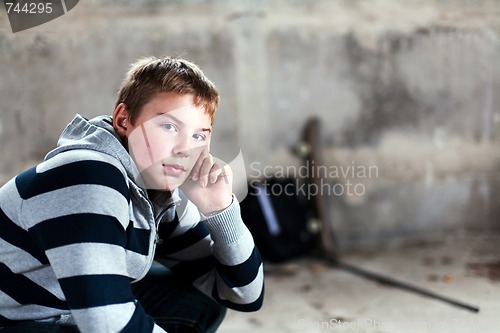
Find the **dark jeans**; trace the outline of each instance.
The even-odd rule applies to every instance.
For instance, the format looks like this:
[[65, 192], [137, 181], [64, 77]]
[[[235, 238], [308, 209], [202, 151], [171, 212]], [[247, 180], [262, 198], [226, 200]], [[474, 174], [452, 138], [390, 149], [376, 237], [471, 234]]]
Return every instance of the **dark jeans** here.
[[[216, 332], [224, 317], [226, 309], [191, 286], [178, 280], [167, 270], [155, 265], [144, 279], [137, 283], [132, 284], [133, 293], [148, 314], [154, 317], [156, 323], [169, 333], [191, 332], [196, 333], [211, 333]], [[60, 325], [52, 323], [23, 322], [15, 326], [0, 329], [0, 333], [78, 333], [76, 326], [68, 325]]]

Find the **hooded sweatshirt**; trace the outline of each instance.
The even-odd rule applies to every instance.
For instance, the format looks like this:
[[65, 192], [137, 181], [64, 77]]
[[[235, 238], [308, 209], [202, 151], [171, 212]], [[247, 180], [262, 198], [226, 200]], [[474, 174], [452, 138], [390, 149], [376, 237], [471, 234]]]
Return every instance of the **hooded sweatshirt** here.
[[15, 321], [30, 320], [77, 324], [81, 332], [164, 332], [143, 309], [132, 294], [130, 284], [143, 278], [155, 260], [165, 265], [184, 280], [190, 280], [195, 287], [227, 307], [242, 311], [255, 311], [261, 307], [263, 298], [263, 273], [262, 262], [251, 235], [241, 219], [238, 202], [233, 196], [233, 203], [223, 211], [207, 218], [203, 217], [194, 205], [180, 191], [148, 193], [141, 185], [141, 178], [133, 161], [113, 129], [111, 116], [102, 116], [88, 121], [78, 114], [61, 135], [57, 147], [47, 155], [44, 162], [12, 179], [0, 189], [0, 327]]

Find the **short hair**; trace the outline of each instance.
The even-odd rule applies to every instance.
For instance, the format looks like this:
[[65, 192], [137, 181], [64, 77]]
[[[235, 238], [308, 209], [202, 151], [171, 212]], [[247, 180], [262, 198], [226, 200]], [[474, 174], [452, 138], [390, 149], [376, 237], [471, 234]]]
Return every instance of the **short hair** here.
[[143, 107], [156, 95], [163, 92], [169, 92], [181, 94], [193, 94], [195, 99], [195, 105], [198, 107], [204, 107], [205, 112], [209, 114], [211, 123], [213, 123], [215, 113], [219, 105], [219, 94], [214, 84], [209, 80], [198, 66], [191, 62], [181, 58], [165, 57], [155, 57], [153, 56], [140, 59], [132, 63], [122, 83], [118, 93], [118, 99], [115, 107], [124, 102], [126, 108], [129, 113], [130, 122], [134, 124], [141, 112]]

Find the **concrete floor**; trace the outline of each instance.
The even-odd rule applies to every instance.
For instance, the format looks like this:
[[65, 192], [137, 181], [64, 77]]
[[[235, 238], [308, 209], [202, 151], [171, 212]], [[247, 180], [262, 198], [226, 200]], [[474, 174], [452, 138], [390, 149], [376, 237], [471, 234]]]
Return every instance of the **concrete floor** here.
[[346, 271], [330, 267], [317, 259], [307, 258], [280, 265], [266, 264], [266, 296], [263, 308], [258, 313], [238, 313], [230, 310], [218, 333], [281, 333], [348, 332], [385, 333], [468, 332], [495, 333], [500, 331], [500, 233], [461, 233], [447, 236], [443, 241], [410, 245], [365, 253], [350, 254], [342, 259], [346, 262], [369, 271], [380, 273], [456, 300], [479, 307], [480, 311], [476, 313], [407, 291], [389, 287]]

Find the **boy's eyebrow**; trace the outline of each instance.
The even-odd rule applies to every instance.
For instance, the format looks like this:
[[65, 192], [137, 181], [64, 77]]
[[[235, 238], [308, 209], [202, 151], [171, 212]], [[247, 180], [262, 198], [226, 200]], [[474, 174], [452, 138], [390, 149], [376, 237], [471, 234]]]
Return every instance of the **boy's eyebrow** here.
[[[171, 118], [175, 121], [181, 124], [183, 124], [185, 123], [176, 117], [170, 114], [167, 113], [169, 112], [158, 112], [157, 115], [160, 116], [166, 116]], [[201, 128], [202, 133], [203, 132], [207, 132], [211, 133], [212, 132], [211, 128]]]
[[176, 117], [172, 115], [167, 112], [158, 112], [157, 115], [159, 116], [163, 116], [171, 118], [175, 121], [179, 123], [183, 124], [185, 123]]

